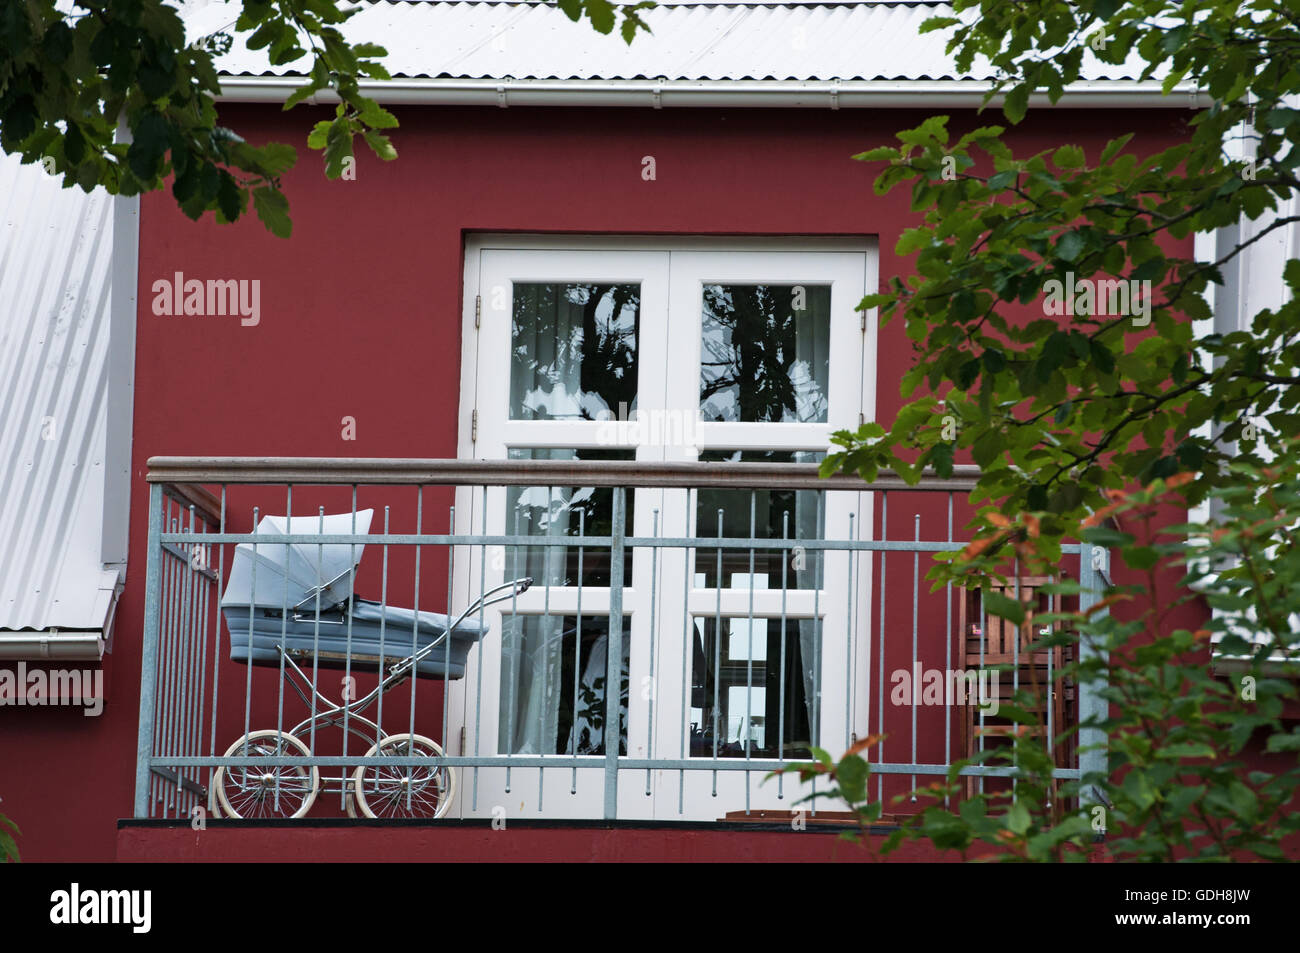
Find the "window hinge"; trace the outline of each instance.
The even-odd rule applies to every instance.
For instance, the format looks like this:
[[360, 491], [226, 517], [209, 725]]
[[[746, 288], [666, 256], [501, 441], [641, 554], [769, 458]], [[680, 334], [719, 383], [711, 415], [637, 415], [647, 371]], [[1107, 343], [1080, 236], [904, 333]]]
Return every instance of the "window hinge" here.
[[478, 419], [477, 410], [476, 408], [472, 410], [471, 417], [471, 442], [476, 443], [477, 439]]
[[466, 752], [466, 730], [465, 726], [462, 726], [459, 731], [459, 754], [463, 757]]
[[481, 323], [481, 310], [482, 300], [481, 295], [476, 295], [475, 302], [475, 329], [479, 328]]
[[861, 313], [861, 329], [864, 333], [867, 329], [867, 311], [863, 310]]
[[859, 427], [864, 426], [866, 422], [865, 419], [865, 413], [860, 411], [859, 416]]

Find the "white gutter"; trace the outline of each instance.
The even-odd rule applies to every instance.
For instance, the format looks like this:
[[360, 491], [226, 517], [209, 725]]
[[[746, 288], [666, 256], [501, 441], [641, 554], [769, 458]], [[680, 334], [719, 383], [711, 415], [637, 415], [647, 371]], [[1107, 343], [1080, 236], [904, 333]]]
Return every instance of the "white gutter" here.
[[[943, 107], [978, 108], [991, 83], [971, 80], [929, 80], [907, 81], [855, 80], [782, 81], [768, 80], [593, 80], [441, 79], [415, 78], [360, 82], [362, 92], [384, 104], [515, 106], [737, 107], [820, 108]], [[1199, 108], [1211, 105], [1210, 97], [1190, 84], [1180, 84], [1168, 95], [1162, 95], [1160, 81], [1107, 80], [1080, 82], [1068, 87], [1056, 106], [1068, 108]], [[226, 76], [221, 78], [222, 100], [232, 102], [283, 102], [304, 82], [300, 76]], [[311, 103], [334, 103], [339, 100], [331, 90], [306, 100]], [[1046, 94], [1037, 94], [1029, 100], [1033, 107], [1051, 106]]]
[[102, 658], [105, 645], [105, 634], [101, 631], [81, 631], [69, 632], [51, 629], [42, 631], [0, 632], [0, 660], [69, 660], [98, 661]]

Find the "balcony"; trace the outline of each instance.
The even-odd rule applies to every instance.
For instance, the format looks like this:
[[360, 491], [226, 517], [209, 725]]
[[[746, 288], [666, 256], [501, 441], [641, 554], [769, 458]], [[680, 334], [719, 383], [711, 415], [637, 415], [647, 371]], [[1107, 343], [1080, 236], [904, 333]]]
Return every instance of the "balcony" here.
[[[814, 464], [195, 458], [149, 460], [150, 508], [135, 818], [189, 818], [198, 809], [228, 819], [329, 817], [518, 820], [788, 821], [792, 811], [833, 818], [844, 807], [793, 778], [766, 776], [820, 747], [836, 755], [864, 736], [884, 736], [869, 752], [872, 794], [888, 801], [945, 775], [953, 763], [1004, 739], [1011, 729], [996, 711], [1027, 678], [1051, 687], [1038, 710], [1045, 744], [1098, 707], [1097, 686], [1075, 685], [1060, 674], [1069, 654], [1028, 648], [1035, 631], [986, 617], [978, 594], [948, 586], [930, 594], [929, 554], [961, 548], [973, 472], [910, 486], [887, 474], [869, 486], [849, 476], [820, 479]], [[1062, 605], [1039, 591], [1047, 580], [1013, 574], [1007, 589], [1038, 612], [1088, 607], [1090, 594]], [[1067, 544], [1060, 574], [1099, 589], [1093, 560]], [[1009, 783], [1007, 767], [963, 767], [970, 791]], [[1059, 780], [1080, 777], [1079, 744], [1053, 743]], [[1105, 755], [1085, 749], [1085, 770]]]

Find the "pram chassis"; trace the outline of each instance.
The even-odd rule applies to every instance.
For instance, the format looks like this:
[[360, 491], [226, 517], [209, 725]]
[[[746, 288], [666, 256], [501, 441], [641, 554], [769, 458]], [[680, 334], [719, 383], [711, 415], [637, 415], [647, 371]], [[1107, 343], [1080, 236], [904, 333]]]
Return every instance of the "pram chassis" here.
[[[484, 592], [432, 641], [407, 656], [313, 652], [276, 646], [284, 679], [312, 712], [287, 731], [272, 729], [249, 730], [226, 750], [224, 757], [256, 757], [311, 756], [311, 751], [299, 736], [321, 726], [335, 726], [370, 743], [365, 758], [388, 756], [438, 759], [444, 755], [440, 744], [418, 733], [385, 733], [379, 723], [361, 714], [384, 694], [407, 680], [422, 662], [472, 613], [525, 592], [533, 581], [528, 577], [505, 582]], [[457, 780], [455, 768], [434, 762], [429, 766], [358, 766], [350, 774], [322, 777], [317, 765], [269, 766], [264, 771], [252, 766], [218, 767], [213, 777], [208, 808], [216, 815], [239, 819], [256, 817], [301, 818], [309, 812], [321, 790], [343, 794], [345, 810], [350, 817], [384, 818], [401, 817], [436, 819], [445, 815], [454, 800]], [[309, 660], [313, 657], [376, 664], [381, 671], [391, 661], [379, 683], [363, 697], [353, 700], [344, 696], [339, 703], [322, 694], [296, 659]]]

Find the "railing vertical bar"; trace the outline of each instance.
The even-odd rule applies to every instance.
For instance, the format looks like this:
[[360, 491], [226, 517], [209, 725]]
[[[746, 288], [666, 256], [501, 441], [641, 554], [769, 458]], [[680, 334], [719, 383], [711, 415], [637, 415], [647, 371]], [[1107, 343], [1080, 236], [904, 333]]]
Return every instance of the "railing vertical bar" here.
[[[156, 707], [156, 732], [153, 755], [164, 758], [168, 751], [166, 716], [168, 701], [168, 647], [171, 627], [170, 608], [172, 593], [171, 579], [173, 563], [170, 553], [160, 549], [161, 571], [161, 580], [159, 593], [160, 609], [158, 692]], [[161, 817], [166, 815], [167, 790], [155, 782], [153, 800], [150, 807], [151, 817], [156, 809]], [[171, 500], [164, 496], [162, 532], [169, 532]]]
[[[210, 739], [209, 749], [210, 757], [216, 757], [216, 730], [218, 714], [220, 661], [220, 651], [222, 620], [220, 601], [223, 592], [225, 544], [217, 544], [219, 565], [216, 584], [216, 596], [218, 603], [214, 617], [213, 672]], [[226, 529], [227, 487], [223, 482], [221, 486], [221, 496], [219, 520], [219, 532], [224, 534]], [[211, 790], [215, 768], [208, 767], [208, 785]], [[210, 806], [215, 805], [215, 800], [210, 797]]]
[[[682, 670], [683, 702], [681, 710], [682, 719], [679, 734], [679, 757], [685, 761], [690, 741], [690, 711], [692, 707], [692, 689], [696, 674], [694, 670], [694, 643], [696, 635], [689, 604], [692, 578], [692, 561], [697, 551], [686, 545], [683, 549], [683, 637]], [[699, 499], [693, 500], [694, 491], [688, 488], [686, 492], [685, 524], [683, 530], [683, 538], [690, 537], [691, 516]], [[684, 814], [684, 802], [685, 770], [679, 770], [679, 791], [678, 814]], [[690, 661], [691, 677], [687, 679], [688, 657]]]
[[[952, 699], [948, 686], [955, 681], [952, 674], [952, 583], [948, 582], [945, 591], [945, 668], [947, 683], [944, 689], [944, 723], [945, 727], [944, 742], [944, 765], [952, 765], [951, 742], [952, 714], [951, 705]], [[947, 542], [953, 542], [953, 522], [954, 494], [950, 491], [947, 495]], [[945, 785], [945, 808], [950, 807], [950, 793]]]
[[[814, 695], [813, 723], [809, 727], [816, 746], [822, 746], [821, 717], [823, 653], [822, 649], [823, 629], [820, 607], [820, 596], [825, 582], [827, 550], [819, 550], [815, 578], [813, 604], [814, 649], [813, 653]], [[819, 491], [816, 519], [819, 534], [824, 538], [828, 513], [826, 491]], [[811, 815], [816, 817], [816, 788], [817, 780], [814, 775], [811, 786]]]
[[620, 486], [613, 489], [613, 508], [610, 583], [610, 622], [606, 666], [606, 677], [604, 739], [605, 744], [604, 815], [608, 821], [617, 818], [618, 794], [618, 764], [621, 729], [620, 713], [623, 637], [623, 602], [626, 523], [626, 489]]
[[[1023, 625], [1015, 625], [1013, 643], [1013, 698], [1019, 690], [1019, 652], [1021, 640], [1023, 636]], [[1013, 561], [1014, 583], [1014, 598], [1017, 605], [1021, 605], [1021, 586], [1018, 556]], [[1017, 791], [1017, 778], [1013, 774], [1012, 781], [1013, 802]], [[1009, 620], [1003, 620], [1003, 626], [1007, 625]]]
[[721, 649], [722, 633], [721, 594], [723, 583], [723, 553], [720, 540], [724, 537], [724, 520], [723, 511], [720, 507], [717, 511], [717, 537], [719, 541], [716, 551], [715, 605], [714, 654], [713, 678], [714, 684], [714, 701], [712, 713], [713, 744], [712, 759], [716, 764], [712, 772], [712, 796], [717, 797], [717, 776], [716, 763], [718, 755], [720, 727], [719, 723], [721, 672]]
[[[179, 630], [182, 634], [180, 653], [181, 666], [179, 674], [180, 691], [179, 698], [177, 731], [178, 737], [177, 754], [184, 756], [190, 754], [193, 692], [195, 676], [193, 642], [197, 600], [198, 577], [193, 562], [193, 544], [178, 547], [179, 552], [189, 552], [189, 558], [181, 567], [183, 575], [183, 605], [182, 618]], [[186, 777], [186, 770], [176, 769], [176, 817], [181, 817], [182, 805], [188, 803], [187, 793], [181, 781]], [[186, 530], [184, 522], [185, 511], [182, 510], [182, 532], [194, 533], [194, 516], [195, 508], [192, 503], [188, 508], [189, 524]]]
[[[206, 644], [208, 632], [208, 613], [213, 594], [213, 585], [206, 577], [200, 576], [200, 583], [203, 593], [200, 603], [200, 621], [197, 636], [197, 651], [199, 659], [199, 677], [193, 717], [194, 751], [195, 755], [201, 755], [207, 683], [207, 661]], [[203, 787], [203, 767], [195, 766], [190, 769], [191, 778], [199, 787]], [[210, 549], [205, 546], [201, 551], [203, 568], [210, 569]], [[203, 524], [205, 533], [211, 531], [205, 517]], [[196, 795], [193, 802], [198, 803]]]
[[[574, 712], [573, 727], [570, 732], [569, 755], [577, 755], [577, 715], [578, 710], [581, 672], [582, 610], [582, 597], [584, 588], [585, 522], [586, 509], [581, 507], [578, 511], [579, 521], [579, 536], [577, 578], [578, 584], [576, 614], [572, 712]], [[577, 795], [577, 766], [571, 768], [571, 795]]]
[[[349, 587], [349, 610], [347, 614], [345, 638], [344, 696], [341, 700], [343, 709], [342, 740], [342, 756], [347, 757], [350, 738], [349, 724], [353, 701], [359, 697], [355, 688], [352, 672], [352, 659], [353, 637], [352, 619], [355, 602], [356, 569], [358, 561], [355, 539], [357, 532], [356, 520], [357, 512], [357, 485], [352, 483], [350, 532], [354, 538], [349, 545], [349, 568], [353, 572]], [[348, 773], [346, 769], [342, 769], [341, 773], [344, 779], [340, 786], [339, 808], [345, 810], [350, 791], [346, 778]], [[383, 657], [381, 653], [378, 665], [380, 671], [379, 676], [382, 680]]]
[[149, 515], [146, 556], [145, 607], [141, 665], [141, 691], [139, 707], [139, 730], [137, 740], [134, 815], [137, 819], [151, 816], [150, 797], [159, 663], [161, 563], [163, 555], [161, 544], [162, 522], [162, 487], [152, 483], [149, 488]]
[[[544, 546], [543, 551], [544, 588], [541, 624], [542, 650], [540, 654], [540, 664], [542, 685], [540, 697], [544, 700], [549, 699], [549, 673], [554, 624], [551, 614], [552, 562], [556, 547]], [[548, 485], [547, 490], [548, 510], [546, 535], [550, 540], [556, 536], [555, 530], [559, 522], [555, 517], [556, 487]], [[548, 711], [545, 701], [539, 706], [539, 753], [549, 753], [545, 748]], [[544, 778], [545, 767], [538, 767], [538, 801], [537, 810], [539, 814], [543, 812]], [[560, 626], [560, 651], [556, 657], [562, 657], [563, 621]], [[576, 714], [575, 710], [572, 730], [577, 728]], [[564, 506], [562, 495], [559, 503]]]
[[[755, 551], [753, 544], [756, 534], [756, 497], [757, 491], [751, 490], [749, 530], [750, 543], [748, 569], [748, 587], [749, 591], [747, 621], [747, 664], [745, 738], [745, 762], [751, 761], [751, 740], [753, 732], [752, 716], [753, 678], [754, 583]], [[745, 781], [745, 813], [750, 815], [750, 773], [747, 769], [744, 775]]]
[[[191, 562], [194, 579], [194, 618], [191, 630], [191, 665], [190, 696], [187, 733], [188, 737], [187, 748], [189, 754], [197, 756], [202, 754], [202, 737], [203, 693], [206, 686], [206, 647], [205, 643], [207, 604], [210, 594], [210, 584], [199, 568], [206, 569], [205, 553], [200, 544], [191, 544]], [[191, 766], [186, 772], [189, 779], [197, 784], [200, 779], [200, 768]], [[190, 810], [197, 805], [197, 797], [191, 792], [189, 799]], [[195, 553], [199, 554], [198, 567], [194, 562]], [[201, 531], [207, 531], [206, 526], [201, 526]]]
[[[880, 553], [879, 622], [878, 653], [877, 718], [876, 734], [880, 739], [875, 747], [877, 764], [883, 764], [885, 755], [884, 700], [885, 690], [885, 640], [887, 551], [882, 549]], [[881, 542], [887, 541], [887, 491], [881, 491]], [[883, 802], [883, 774], [877, 772], [877, 799]]]
[[[1047, 681], [1045, 697], [1047, 724], [1047, 736], [1046, 741], [1051, 762], [1054, 770], [1056, 766], [1056, 747], [1054, 733], [1054, 706], [1056, 690], [1054, 679], [1054, 647], [1046, 649], [1047, 663]], [[1051, 614], [1059, 611], [1060, 594], [1052, 594], [1049, 598], [1048, 610]], [[1056, 784], [1055, 777], [1049, 780], [1047, 805], [1050, 809], [1053, 805]], [[1051, 632], [1051, 627], [1044, 627], [1043, 631]]]
[[[913, 552], [912, 635], [912, 664], [909, 676], [913, 682], [911, 696], [911, 764], [917, 764], [918, 739], [917, 734], [918, 702], [922, 689], [923, 679], [917, 679], [918, 664], [919, 564], [919, 550]], [[915, 513], [914, 518], [914, 542], [920, 542], [920, 513]], [[915, 790], [917, 777], [914, 773], [911, 777], [912, 792], [910, 801], [914, 804], [917, 800]]]
[[[656, 546], [651, 549], [651, 560], [649, 626], [649, 692], [647, 714], [647, 759], [653, 759], [654, 717], [654, 703], [657, 691], [656, 672], [656, 655], [655, 650], [657, 595], [657, 556], [660, 549]], [[653, 508], [653, 535], [657, 540], [659, 536], [659, 508]], [[646, 769], [646, 796], [650, 796], [652, 775], [651, 769]]]
[[[379, 659], [385, 659], [387, 594], [388, 586], [389, 552], [389, 544], [382, 544], [381, 599], [379, 637]], [[374, 745], [378, 747], [383, 737], [383, 704], [385, 693], [380, 691], [377, 701], [377, 710], [376, 721], [377, 729]], [[390, 505], [384, 505], [384, 535], [388, 535], [390, 531]], [[382, 669], [383, 664], [381, 660], [379, 678], [382, 680], [384, 676]]]
[[[980, 673], [984, 673], [987, 639], [987, 614], [983, 588], [981, 586], [979, 599], [980, 609], [979, 643]], [[985, 762], [982, 757], [985, 750], [985, 718], [987, 706], [981, 705], [979, 711], [978, 750], [981, 756], [980, 765], [984, 766]], [[978, 781], [979, 795], [985, 794], [985, 776], [981, 774]]]
[[[481, 641], [479, 647], [479, 663], [476, 667], [476, 686], [474, 732], [474, 756], [478, 757], [480, 749], [483, 659], [484, 653]], [[487, 548], [485, 543], [480, 548], [480, 595], [486, 590]], [[488, 523], [487, 507], [488, 489], [486, 484], [482, 489], [481, 512], [482, 535], [486, 538]], [[477, 805], [480, 767], [476, 764], [473, 769], [473, 785], [471, 811], [477, 811]], [[481, 605], [478, 612], [478, 619], [481, 630], [483, 623], [485, 610]], [[504, 620], [502, 627], [502, 641], [504, 641]], [[472, 529], [472, 506], [471, 508], [471, 531]]]
[[[418, 651], [418, 643], [422, 545], [416, 543], [415, 548], [412, 634], [410, 655], [414, 656]], [[408, 750], [414, 753], [415, 720], [417, 687], [418, 679], [413, 668], [409, 676], [410, 685], [408, 727]], [[422, 534], [423, 495], [424, 485], [420, 483], [417, 487], [417, 535]], [[406, 809], [410, 813], [413, 794], [413, 786], [408, 784], [406, 794]], [[408, 777], [416, 769], [412, 768], [408, 772]]]
[[[191, 705], [191, 748], [193, 756], [201, 756], [203, 751], [203, 740], [206, 705], [207, 645], [208, 617], [213, 587], [212, 583], [204, 573], [198, 573], [196, 583], [201, 595], [196, 602], [197, 623], [195, 634], [195, 663], [197, 674]], [[202, 767], [195, 765], [188, 770], [196, 790], [202, 788]], [[210, 549], [205, 544], [199, 548], [203, 570], [209, 571]], [[199, 804], [198, 795], [191, 793], [191, 810]], [[212, 532], [206, 520], [201, 518], [202, 532]]]
[[[282, 627], [279, 657], [279, 677], [277, 681], [277, 729], [274, 752], [279, 755], [285, 752], [284, 737], [285, 666], [287, 655], [287, 624], [290, 614], [288, 591], [289, 579], [288, 567], [292, 564], [292, 551], [290, 543], [284, 542], [285, 564], [281, 610]], [[320, 562], [324, 551], [318, 543], [315, 609], [315, 636], [313, 648], [313, 668], [310, 688], [312, 692], [310, 703], [311, 713], [309, 753], [314, 756], [316, 752], [315, 738], [316, 728], [316, 690], [318, 683], [317, 661], [319, 656], [320, 586]], [[287, 533], [292, 534], [292, 484], [286, 484], [286, 507], [285, 524]], [[276, 770], [274, 801], [275, 811], [279, 813], [282, 771]], [[323, 506], [318, 514], [318, 531], [323, 533]], [[253, 642], [250, 638], [250, 667]]]
[[[441, 750], [444, 757], [449, 753], [448, 731], [449, 727], [449, 708], [450, 694], [447, 675], [450, 671], [450, 648], [452, 640], [452, 624], [457, 616], [454, 610], [454, 546], [449, 544], [447, 548], [448, 576], [446, 607], [447, 625], [444, 643], [444, 676], [442, 690], [443, 699], [442, 736]], [[449, 534], [454, 535], [456, 530], [455, 504], [449, 507]]]
[[[170, 561], [166, 655], [167, 678], [166, 683], [166, 704], [162, 752], [170, 757], [178, 754], [177, 747], [178, 740], [177, 713], [179, 690], [179, 647], [182, 637], [180, 631], [182, 576], [180, 561], [172, 554]], [[175, 807], [180, 789], [173, 785], [165, 788], [162, 813], [164, 817]], [[172, 532], [178, 532], [179, 520], [171, 515], [172, 507], [169, 503], [167, 520]]]
[[[257, 565], [257, 550], [258, 544], [256, 530], [259, 520], [259, 507], [253, 506], [253, 528], [252, 557], [250, 561], [250, 587], [248, 611], [248, 635], [249, 657], [246, 669], [243, 746], [241, 755], [246, 758], [249, 753], [249, 739], [251, 720], [251, 693], [253, 665], [252, 660], [252, 649], [255, 644], [253, 631], [255, 616], [255, 608]], [[247, 790], [248, 767], [237, 768], [239, 773], [241, 794]]]
[[[777, 740], [778, 760], [784, 763], [785, 745], [786, 661], [787, 644], [788, 572], [790, 565], [790, 551], [786, 550], [782, 552], [781, 607], [780, 636], [778, 730]], [[782, 541], [789, 539], [789, 524], [790, 512], [787, 508], [782, 514]], [[777, 775], [778, 800], [784, 800], [784, 772]]]
[[[853, 651], [856, 641], [856, 622], [853, 610], [853, 591], [855, 575], [856, 551], [850, 549], [847, 553], [848, 572], [846, 588], [846, 618], [845, 622], [846, 638], [845, 651], [846, 659], [845, 672], [844, 733], [846, 749], [853, 743], [851, 717], [854, 696], [853, 691], [854, 656]], [[855, 513], [850, 512], [848, 538], [856, 541], [855, 528]], [[856, 525], [860, 532], [860, 522]]]
[[[510, 757], [514, 752], [515, 743], [514, 726], [516, 707], [516, 692], [519, 675], [519, 666], [520, 644], [522, 636], [517, 608], [517, 591], [513, 591], [511, 599], [511, 627], [514, 640], [514, 649], [511, 654], [511, 675], [508, 685], [507, 730], [506, 750], [507, 758], [505, 776], [505, 792], [510, 794], [512, 775]], [[519, 546], [516, 542], [513, 547], [512, 573], [517, 577], [519, 570]], [[513, 535], [518, 539], [519, 535], [520, 511], [516, 504]], [[527, 555], [525, 555], [525, 567], [527, 563]]]

